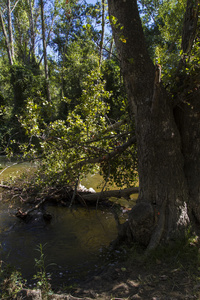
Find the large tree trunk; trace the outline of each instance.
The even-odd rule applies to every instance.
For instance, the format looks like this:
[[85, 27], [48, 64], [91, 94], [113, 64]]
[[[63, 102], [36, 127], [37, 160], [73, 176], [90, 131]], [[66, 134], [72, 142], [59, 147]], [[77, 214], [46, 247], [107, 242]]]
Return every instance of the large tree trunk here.
[[[181, 136], [182, 150], [184, 157], [184, 170], [187, 181], [189, 196], [189, 201], [188, 205], [191, 213], [190, 217], [192, 222], [193, 221], [200, 223], [200, 150], [200, 88], [199, 90], [200, 75], [199, 68], [197, 64], [196, 68], [191, 75], [185, 76], [184, 81], [184, 86], [179, 94], [178, 93], [179, 102], [174, 111], [175, 119]], [[181, 73], [187, 66], [186, 58], [190, 55], [196, 37], [199, 32], [199, 28], [197, 26], [200, 8], [200, 0], [191, 1], [193, 0], [187, 0], [187, 7], [184, 20], [182, 36], [182, 46], [184, 54], [181, 61], [182, 71], [179, 66], [177, 77], [181, 77]]]
[[[191, 197], [195, 205], [196, 217], [200, 220], [199, 216], [200, 210], [200, 200], [198, 206], [196, 201], [199, 193], [199, 158], [197, 154], [199, 150], [200, 127], [196, 121], [192, 129], [191, 125], [194, 123], [194, 116], [190, 116], [190, 108], [181, 113], [180, 110], [177, 114], [177, 119], [174, 118], [174, 109], [172, 99], [162, 85], [160, 78], [161, 66], [154, 66], [146, 49], [145, 40], [140, 19], [136, 0], [128, 0], [124, 1], [118, 0], [108, 0], [110, 17], [111, 21], [116, 45], [121, 61], [122, 70], [128, 94], [130, 110], [135, 117], [138, 150], [139, 194], [137, 205], [133, 208], [128, 221], [123, 227], [123, 236], [126, 235], [131, 239], [136, 240], [152, 249], [162, 240], [172, 239], [178, 235], [182, 234], [190, 221], [192, 208], [191, 205]], [[188, 148], [196, 134], [198, 135], [198, 141], [194, 141], [194, 144], [191, 155]], [[193, 179], [192, 173], [195, 172], [196, 182]], [[188, 134], [190, 137], [188, 141]]]

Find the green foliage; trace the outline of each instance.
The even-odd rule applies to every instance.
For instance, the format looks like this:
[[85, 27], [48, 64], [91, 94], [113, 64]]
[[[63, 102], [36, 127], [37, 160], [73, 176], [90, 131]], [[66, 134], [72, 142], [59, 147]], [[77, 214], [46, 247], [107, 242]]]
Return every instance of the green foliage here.
[[137, 146], [133, 145], [130, 147], [120, 155], [115, 157], [111, 160], [109, 162], [105, 162], [103, 161], [100, 166], [101, 168], [101, 173], [103, 176], [105, 181], [106, 181], [110, 184], [116, 183], [115, 184], [119, 187], [128, 187], [132, 186], [136, 183], [137, 183], [138, 178], [137, 167], [137, 152], [136, 147]]
[[59, 79], [62, 83], [62, 100], [64, 96], [65, 97], [71, 100], [70, 103], [64, 101], [60, 103], [59, 114], [65, 120], [69, 111], [75, 107], [77, 103], [77, 99], [81, 97], [83, 87], [85, 78], [89, 72], [98, 67], [98, 54], [93, 41], [92, 41], [90, 36], [86, 36], [85, 38], [77, 38], [68, 45], [67, 49], [67, 53], [65, 57]]
[[[1, 299], [15, 299], [18, 292], [24, 288], [26, 284], [26, 280], [23, 279], [20, 272], [13, 268], [12, 266], [1, 261], [0, 264], [0, 293]], [[44, 249], [45, 245], [39, 244], [36, 250], [39, 252], [39, 259], [35, 258], [35, 268], [37, 269], [37, 273], [34, 275], [33, 279], [36, 280], [37, 288], [41, 290], [43, 299], [48, 299], [48, 296], [52, 295], [53, 293], [51, 289], [51, 283], [50, 285], [51, 275], [47, 274], [46, 270], [48, 266], [46, 266], [45, 261]]]
[[[13, 26], [15, 58], [12, 66], [0, 65], [0, 84], [2, 93], [0, 113], [3, 119], [3, 125], [0, 129], [0, 142], [2, 149], [11, 155], [15, 153], [30, 159], [40, 158], [40, 166], [38, 175], [35, 179], [35, 184], [43, 186], [54, 184], [70, 184], [74, 185], [76, 180], [89, 172], [101, 171], [107, 179], [109, 166], [109, 181], [115, 181], [119, 185], [129, 185], [135, 177], [136, 155], [136, 147], [132, 146], [133, 156], [129, 150], [120, 158], [118, 154], [109, 162], [103, 158], [113, 152], [130, 138], [133, 129], [129, 122], [129, 118], [126, 113], [127, 109], [127, 99], [120, 71], [119, 61], [113, 58], [108, 60], [104, 55], [100, 72], [99, 67], [99, 43], [101, 39], [100, 21], [101, 17], [101, 8], [99, 3], [93, 5], [80, 4], [75, 1], [62, 1], [50, 2], [45, 13], [45, 23], [47, 36], [49, 81], [52, 103], [47, 103], [43, 62], [39, 56], [43, 54], [40, 44], [34, 54], [32, 47], [30, 21], [33, 16], [35, 38], [39, 37], [40, 30], [38, 16], [38, 6], [33, 7], [31, 16], [31, 8], [27, 1], [21, 1], [13, 13]], [[115, 129], [109, 127], [123, 120], [122, 124]], [[110, 37], [106, 37], [105, 47], [109, 48]], [[133, 166], [131, 172], [129, 166]]]
[[[99, 69], [94, 69], [82, 82], [82, 92], [81, 97], [76, 100], [76, 105], [73, 109], [69, 110], [66, 120], [55, 120], [47, 124], [42, 117], [41, 110], [48, 107], [49, 104], [38, 105], [31, 99], [28, 100], [26, 110], [20, 118], [20, 121], [30, 139], [28, 143], [20, 145], [24, 155], [35, 157], [41, 155], [38, 183], [41, 185], [52, 184], [56, 185], [63, 184], [73, 185], [76, 181], [90, 172], [95, 172], [100, 168], [107, 178], [107, 166], [113, 165], [110, 174], [109, 182], [115, 181], [119, 186], [126, 185], [130, 185], [136, 176], [135, 170], [136, 164], [136, 149], [133, 147], [130, 152], [129, 149], [124, 156], [116, 158], [108, 162], [104, 160], [105, 156], [127, 141], [130, 136], [129, 131], [131, 130], [128, 124], [122, 123], [117, 129], [109, 130], [110, 123], [109, 114], [110, 107], [109, 103], [112, 96], [111, 92], [105, 91], [105, 82], [102, 78]], [[65, 99], [70, 109], [71, 99]], [[122, 100], [121, 107], [122, 111], [124, 105]], [[94, 164], [102, 161], [102, 164]], [[118, 106], [120, 110], [120, 100]], [[130, 164], [132, 167], [130, 171]]]
[[0, 293], [1, 299], [14, 299], [19, 291], [24, 287], [26, 281], [22, 279], [21, 273], [9, 265], [5, 264], [1, 261], [0, 264], [0, 279], [1, 295]]
[[[31, 36], [27, 30], [30, 26], [31, 8], [26, 1], [21, 1], [13, 13], [13, 26], [15, 57], [13, 66], [8, 66], [6, 52], [2, 50], [0, 69], [0, 113], [3, 121], [0, 131], [1, 154], [6, 148], [9, 153], [17, 153], [33, 159], [40, 157], [40, 176], [36, 177], [38, 184], [75, 184], [77, 177], [98, 170], [102, 173], [106, 181], [114, 182], [120, 186], [132, 184], [135, 180], [137, 167], [137, 154], [136, 146], [132, 145], [122, 154], [112, 156], [110, 160], [106, 159], [110, 153], [115, 152], [134, 134], [134, 126], [129, 122], [127, 98], [120, 70], [120, 63], [114, 55], [109, 59], [104, 55], [100, 72], [98, 68], [99, 60], [99, 44], [101, 40], [100, 22], [101, 18], [101, 9], [99, 1], [96, 5], [81, 4], [74, 0], [67, 3], [62, 1], [49, 2], [48, 10], [45, 14], [45, 23], [47, 36], [49, 80], [52, 103], [47, 102], [45, 83], [44, 69], [41, 58], [42, 53], [41, 44], [38, 48], [37, 54], [31, 56]], [[178, 80], [179, 89], [192, 79], [193, 84], [188, 93], [194, 92], [198, 88], [199, 56], [199, 42], [197, 38], [192, 49], [191, 56], [186, 59], [185, 67], [176, 79], [175, 71], [182, 56], [181, 49], [181, 40], [183, 19], [186, 6], [186, 0], [178, 1], [140, 0], [140, 7], [143, 25], [150, 54], [155, 63], [160, 63], [162, 67], [162, 81], [171, 90]], [[35, 37], [39, 37], [40, 31], [37, 6], [33, 8], [34, 31]], [[111, 22], [122, 31], [123, 29], [116, 18], [111, 17]], [[110, 41], [110, 35], [105, 40], [105, 47], [109, 49]], [[113, 129], [111, 125], [115, 124], [123, 120], [121, 125]], [[122, 42], [126, 42], [126, 36], [119, 36]]]
[[181, 47], [182, 33], [183, 21], [186, 5], [186, 0], [179, 1], [173, 0], [155, 1], [143, 0], [141, 1], [142, 7], [142, 18], [144, 26], [144, 31], [146, 36], [147, 42], [151, 56], [155, 63], [161, 64], [162, 68], [162, 81], [166, 84], [171, 84], [173, 81], [172, 76], [176, 69], [181, 58]]
[[[104, 130], [106, 121], [105, 116], [108, 109], [107, 105], [104, 103], [103, 98], [108, 97], [109, 94], [103, 88], [103, 82], [99, 81], [99, 76], [98, 72], [92, 72], [91, 75], [88, 75], [87, 80], [82, 84], [84, 89], [81, 98], [77, 101], [80, 105], [76, 105], [75, 109], [69, 113], [66, 121], [62, 120], [57, 120], [46, 125], [40, 117], [40, 113], [41, 107], [37, 106], [33, 101], [29, 100], [26, 113], [21, 119], [22, 125], [26, 129], [27, 135], [39, 138], [40, 148], [44, 155], [41, 165], [45, 175], [48, 176], [51, 174], [52, 180], [55, 181], [55, 173], [56, 175], [56, 181], [65, 181], [66, 183], [73, 178], [73, 174], [77, 174], [78, 163], [82, 160], [87, 157], [87, 155], [84, 150], [84, 146], [97, 131], [99, 134], [99, 129]], [[31, 145], [32, 155], [33, 153], [34, 145], [29, 143], [26, 146], [28, 151]]]
[[155, 262], [159, 262], [164, 261], [169, 264], [175, 266], [173, 267], [178, 267], [182, 268], [182, 266], [186, 267], [187, 266], [188, 271], [192, 271], [196, 270], [200, 268], [200, 263], [199, 244], [198, 237], [193, 235], [190, 233], [188, 236], [187, 233], [184, 239], [178, 239], [175, 241], [169, 244], [160, 246], [156, 249], [149, 253], [147, 260], [150, 265], [154, 264]]
[[[44, 92], [43, 83], [44, 78], [40, 71], [39, 67], [36, 64], [24, 65], [21, 63], [16, 63], [12, 66], [5, 65], [0, 67], [0, 84], [1, 92], [0, 99], [1, 101], [0, 106], [0, 110], [2, 121], [0, 131], [0, 148], [3, 154], [6, 150], [10, 152], [18, 152], [20, 143], [26, 141], [25, 133], [21, 126], [16, 117], [24, 108], [28, 97], [32, 96], [36, 102], [41, 102], [44, 97]], [[43, 116], [43, 118], [46, 114], [46, 111]]]
[[106, 82], [105, 87], [106, 90], [111, 92], [111, 94], [107, 101], [109, 103], [110, 109], [108, 113], [108, 115], [111, 119], [115, 119], [116, 120], [120, 119], [122, 115], [126, 114], [127, 109], [128, 105], [127, 96], [124, 85], [120, 70], [119, 61], [116, 61], [112, 59], [108, 59], [103, 62], [101, 70], [103, 77], [105, 81]]
[[33, 280], [34, 278], [37, 282], [37, 288], [41, 290], [43, 299], [48, 299], [48, 295], [49, 296], [53, 294], [50, 283], [51, 276], [47, 274], [46, 270], [47, 266], [45, 264], [44, 247], [41, 243], [37, 248], [37, 250], [40, 254], [39, 260], [35, 258], [35, 266], [37, 270], [38, 270], [36, 275], [34, 275]]
[[0, 116], [1, 120], [0, 133], [0, 154], [5, 154], [5, 149], [7, 145], [9, 137], [11, 136], [12, 132], [12, 127], [11, 123], [12, 115], [12, 106], [13, 100], [12, 89], [10, 83], [10, 69], [8, 65], [3, 63], [2, 59], [1, 61], [0, 59]]
[[20, 63], [17, 64], [17, 63], [12, 66], [11, 67], [11, 81], [14, 91], [14, 111], [16, 115], [19, 112], [24, 108], [26, 99], [31, 96], [34, 97], [39, 97], [38, 92], [39, 90], [41, 94], [43, 93], [44, 95], [44, 78], [41, 74], [39, 69], [37, 65], [29, 65], [27, 66]]

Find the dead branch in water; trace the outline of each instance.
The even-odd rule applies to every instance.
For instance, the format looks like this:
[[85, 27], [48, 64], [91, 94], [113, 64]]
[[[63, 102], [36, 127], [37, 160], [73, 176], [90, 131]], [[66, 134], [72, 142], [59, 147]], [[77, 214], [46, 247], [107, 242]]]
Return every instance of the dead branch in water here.
[[43, 199], [37, 204], [35, 206], [24, 212], [20, 209], [19, 208], [16, 214], [16, 216], [22, 219], [24, 219], [33, 211], [38, 209], [47, 199], [45, 199], [47, 198]]
[[20, 188], [9, 186], [1, 184], [0, 183], [0, 188], [11, 190], [16, 191], [22, 191], [22, 189]]

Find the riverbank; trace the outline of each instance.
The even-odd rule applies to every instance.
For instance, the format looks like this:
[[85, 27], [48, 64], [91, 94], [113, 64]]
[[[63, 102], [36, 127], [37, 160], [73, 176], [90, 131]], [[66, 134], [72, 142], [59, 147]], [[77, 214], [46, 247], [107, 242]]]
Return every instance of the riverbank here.
[[[146, 257], [144, 250], [135, 245], [131, 247], [123, 246], [117, 249], [111, 251], [106, 263], [102, 259], [102, 264], [97, 268], [93, 274], [81, 278], [77, 281], [72, 282], [55, 280], [57, 281], [47, 279], [48, 283], [48, 287], [45, 292], [51, 292], [47, 298], [41, 296], [41, 291], [37, 292], [33, 298], [20, 298], [20, 291], [17, 297], [7, 296], [0, 299], [35, 299], [39, 300], [50, 299], [54, 300], [58, 299], [73, 300], [81, 299], [90, 300], [94, 299], [101, 300], [129, 300], [133, 299], [150, 300], [179, 300], [200, 299], [200, 250], [199, 252], [200, 242], [196, 237], [190, 238], [183, 241], [177, 241], [172, 245], [158, 248]], [[14, 286], [16, 283], [19, 290], [20, 279], [12, 275], [11, 285], [9, 285], [10, 291], [15, 290]], [[10, 279], [5, 277], [3, 281], [1, 279], [1, 290]], [[29, 285], [24, 283], [23, 288], [30, 289]], [[23, 294], [27, 292], [32, 293], [30, 290], [23, 290]], [[43, 275], [43, 280], [46, 280]]]
[[[133, 299], [150, 300], [179, 300], [200, 299], [200, 275], [199, 268], [200, 264], [199, 255], [199, 241], [195, 238], [191, 238], [185, 241], [177, 242], [173, 245], [160, 248], [150, 254], [148, 257], [144, 255], [143, 250], [134, 246], [128, 250], [124, 258], [120, 262], [113, 261], [98, 274], [82, 282], [77, 287], [76, 285], [69, 287], [65, 286], [61, 289], [57, 290], [55, 294], [50, 296], [46, 299], [74, 300], [81, 299], [90, 300], [94, 299], [101, 300], [129, 300]], [[44, 298], [36, 298], [31, 298], [40, 300]]]
[[91, 282], [87, 283], [72, 295], [74, 296], [78, 296], [83, 299], [114, 300], [124, 299], [128, 300], [130, 299], [153, 300], [177, 300], [200, 299], [200, 287], [199, 272], [196, 267], [197, 265], [195, 259], [184, 257], [188, 260], [184, 261], [177, 256], [166, 257], [152, 258], [151, 262], [141, 260], [129, 260], [125, 262], [111, 266], [102, 274], [94, 278]]
[[[139, 248], [135, 245], [130, 248], [124, 246], [119, 249], [115, 249], [115, 256], [108, 259], [106, 264], [102, 261], [95, 271], [85, 277], [80, 274], [79, 280], [74, 282], [59, 278], [48, 281], [48, 290], [53, 290], [54, 294], [47, 297], [54, 300], [59, 299], [83, 299], [88, 300], [92, 299], [103, 300], [127, 300], [131, 299], [158, 300], [200, 299], [200, 255], [199, 250], [200, 244], [197, 238], [189, 238], [182, 242], [177, 242], [172, 246], [168, 246], [159, 248], [148, 257], [144, 255], [143, 249]], [[21, 233], [18, 238], [23, 236], [25, 227], [29, 234], [33, 234], [34, 238], [38, 235], [42, 233], [45, 238], [55, 230], [52, 227], [54, 220], [59, 220], [60, 227], [56, 232], [55, 237], [63, 230], [62, 242], [66, 237], [67, 228], [74, 233], [74, 228], [75, 212], [69, 217], [73, 220], [71, 228], [68, 220], [65, 227], [63, 224], [66, 219], [66, 215], [62, 217], [54, 211], [52, 214], [54, 216], [50, 224], [45, 224], [44, 231], [41, 228], [43, 220], [33, 226], [33, 223], [29, 223], [27, 228], [27, 223], [21, 222]], [[81, 230], [80, 234], [70, 235], [70, 244], [72, 248], [72, 253], [75, 253], [75, 244], [84, 236]], [[24, 199], [29, 194], [31, 186], [27, 180], [27, 189], [22, 189], [24, 193], [18, 193], [20, 203], [24, 206]], [[59, 246], [56, 252], [58, 257], [62, 257], [64, 254], [60, 255], [62, 246], [58, 241], [54, 243], [52, 237], [47, 239], [53, 243], [49, 246], [51, 254], [53, 245]], [[102, 219], [107, 219], [110, 226], [112, 216], [101, 211]], [[68, 213], [64, 201], [64, 206], [57, 208], [63, 213]], [[94, 244], [93, 240], [88, 236], [87, 240], [90, 242], [86, 248], [91, 248]], [[18, 278], [12, 276], [12, 287], [19, 282]], [[7, 276], [1, 279], [3, 285], [10, 280]], [[16, 200], [16, 191], [11, 192], [9, 196]], [[77, 217], [76, 225], [83, 219], [83, 215]], [[4, 296], [0, 299], [17, 299], [10, 296]], [[41, 300], [40, 295], [40, 291], [33, 299]], [[24, 239], [21, 244], [25, 247], [28, 239]], [[41, 194], [38, 201], [47, 195], [46, 191], [43, 195]], [[10, 238], [14, 231], [11, 227], [12, 231], [7, 234]], [[92, 220], [91, 225], [92, 230], [94, 230], [94, 220]], [[27, 177], [23, 177], [22, 183], [26, 182]], [[60, 194], [53, 199], [61, 199]], [[27, 289], [31, 287], [26, 284], [23, 287]], [[99, 239], [99, 235], [95, 232], [94, 236]], [[66, 250], [63, 246], [63, 252], [66, 256]], [[18, 300], [27, 299], [19, 296]], [[17, 188], [21, 187], [18, 181]], [[14, 224], [11, 219], [9, 224]], [[85, 232], [90, 232], [86, 227]], [[82, 223], [80, 228], [84, 229]], [[7, 221], [7, 214], [4, 219]], [[37, 243], [32, 243], [35, 247]], [[62, 269], [58, 271], [62, 274]], [[113, 225], [116, 223], [113, 219]], [[66, 268], [66, 257], [65, 260], [64, 258]], [[32, 268], [29, 264], [28, 268]], [[24, 290], [25, 294], [28, 291]], [[13, 219], [17, 217], [12, 216]], [[92, 215], [90, 210], [90, 216]]]

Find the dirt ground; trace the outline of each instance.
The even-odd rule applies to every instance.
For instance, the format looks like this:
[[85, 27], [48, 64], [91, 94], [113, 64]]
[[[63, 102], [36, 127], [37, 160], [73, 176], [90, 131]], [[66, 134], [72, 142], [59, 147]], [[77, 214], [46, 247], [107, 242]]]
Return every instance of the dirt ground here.
[[152, 258], [139, 261], [137, 260], [129, 260], [115, 264], [115, 263], [109, 265], [102, 273], [83, 283], [75, 290], [70, 293], [74, 298], [68, 298], [71, 299], [76, 299], [77, 297], [83, 299], [113, 300], [130, 299], [155, 300], [173, 300], [200, 299], [200, 273], [198, 253], [197, 245], [195, 245], [195, 251], [184, 253], [183, 257], [179, 258], [180, 252], [172, 252], [169, 257], [162, 256], [158, 258]]

